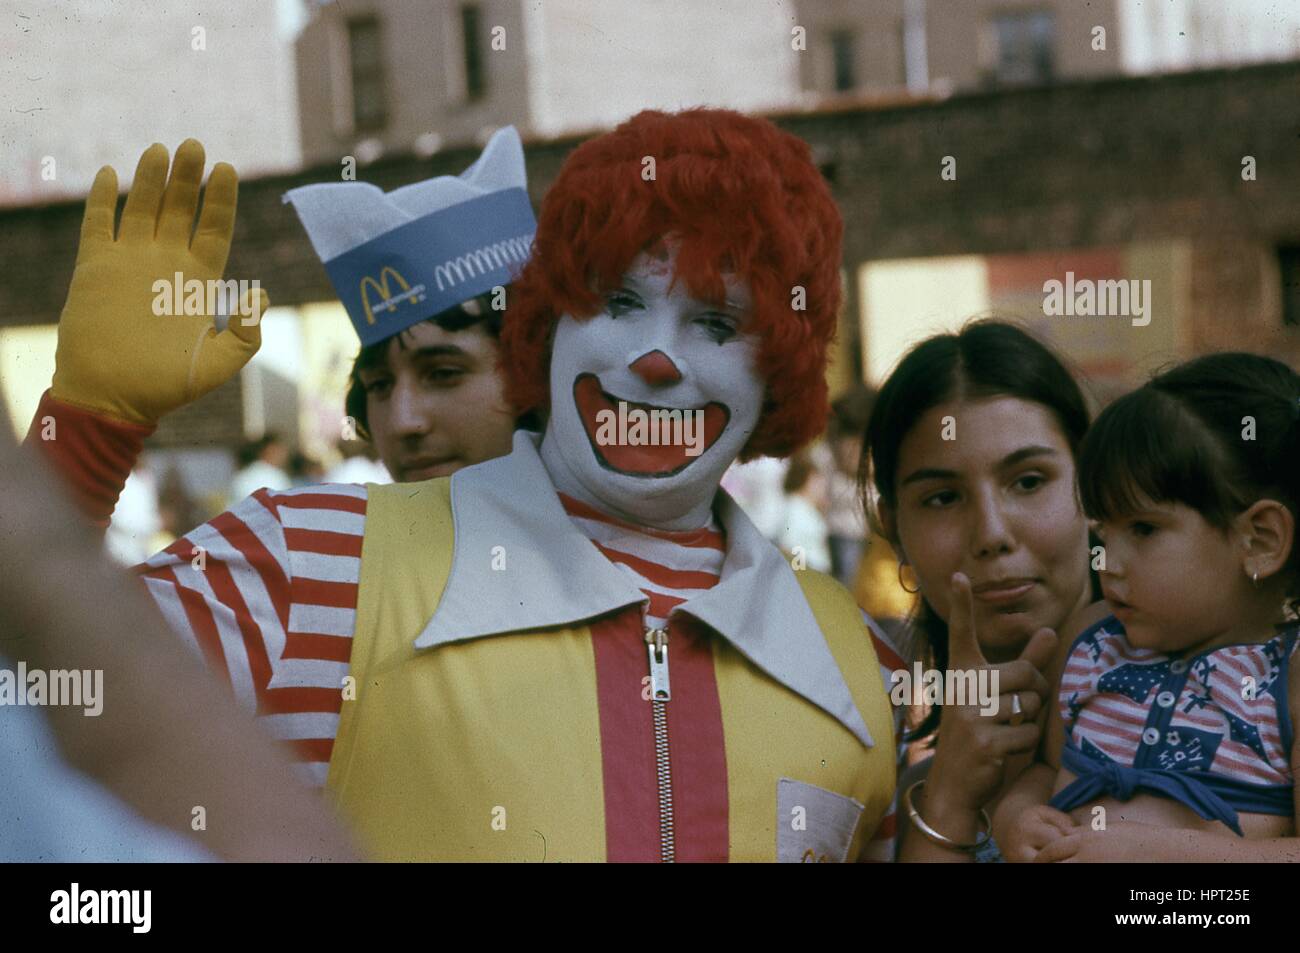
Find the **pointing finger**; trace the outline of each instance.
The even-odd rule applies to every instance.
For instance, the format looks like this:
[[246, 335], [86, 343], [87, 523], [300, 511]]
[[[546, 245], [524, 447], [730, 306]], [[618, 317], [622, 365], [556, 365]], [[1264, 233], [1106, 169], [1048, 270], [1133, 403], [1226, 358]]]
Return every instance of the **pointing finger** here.
[[951, 577], [949, 620], [949, 662], [951, 667], [958, 670], [979, 668], [987, 664], [979, 645], [974, 623], [974, 601], [969, 579], [963, 573], [956, 573]]

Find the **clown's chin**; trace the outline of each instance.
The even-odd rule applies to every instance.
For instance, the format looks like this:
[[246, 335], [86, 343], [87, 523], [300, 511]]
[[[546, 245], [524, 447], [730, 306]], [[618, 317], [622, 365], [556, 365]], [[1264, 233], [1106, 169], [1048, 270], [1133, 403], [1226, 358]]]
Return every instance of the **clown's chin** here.
[[574, 382], [575, 405], [596, 458], [603, 468], [625, 476], [665, 479], [681, 473], [710, 448], [726, 428], [731, 414], [725, 405], [713, 401], [701, 408], [667, 408], [623, 400], [604, 392], [596, 375], [582, 373]]

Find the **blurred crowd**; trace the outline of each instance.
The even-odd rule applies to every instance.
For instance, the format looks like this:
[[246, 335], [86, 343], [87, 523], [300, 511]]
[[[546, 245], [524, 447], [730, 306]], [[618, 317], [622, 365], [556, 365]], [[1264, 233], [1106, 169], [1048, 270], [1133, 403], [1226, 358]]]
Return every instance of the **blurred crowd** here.
[[260, 488], [281, 491], [300, 486], [323, 483], [392, 483], [392, 478], [368, 441], [340, 440], [334, 449], [336, 461], [327, 466], [324, 462], [296, 448], [279, 432], [271, 431], [256, 439], [247, 441], [231, 455], [234, 474], [225, 493], [198, 493], [189, 488], [181, 468], [146, 452], [140, 457], [121, 494], [105, 541], [110, 556], [123, 565], [135, 565], [170, 544], [185, 532], [203, 523]]
[[913, 597], [898, 584], [896, 558], [888, 542], [865, 524], [863, 494], [871, 491], [859, 483], [858, 464], [862, 454], [862, 439], [875, 397], [873, 390], [860, 383], [832, 403], [831, 416], [824, 436], [813, 445], [787, 459], [765, 457], [732, 467], [723, 478], [723, 487], [739, 502], [759, 530], [788, 556], [793, 564], [831, 574], [853, 593], [859, 605], [888, 630], [900, 624], [911, 609]]

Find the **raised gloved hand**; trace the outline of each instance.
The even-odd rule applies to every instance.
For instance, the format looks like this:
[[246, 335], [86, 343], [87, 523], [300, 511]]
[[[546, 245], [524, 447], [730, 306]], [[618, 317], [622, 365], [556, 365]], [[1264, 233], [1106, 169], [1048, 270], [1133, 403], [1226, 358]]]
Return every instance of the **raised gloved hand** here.
[[[211, 173], [196, 231], [193, 227], [205, 160], [202, 144], [190, 138], [179, 146], [168, 180], [168, 151], [157, 143], [142, 153], [115, 239], [114, 222], [118, 190], [116, 172], [107, 165], [98, 172], [88, 197], [72, 282], [58, 328], [56, 367], [50, 392], [54, 398], [123, 421], [154, 426], [163, 415], [200, 397], [235, 375], [260, 347], [260, 319], [269, 301], [260, 288], [243, 296], [225, 331], [217, 331], [213, 314], [168, 314], [161, 306], [186, 297], [171, 290], [179, 272], [182, 282], [220, 280], [225, 269], [233, 232], [239, 181], [232, 166], [219, 162]], [[154, 286], [165, 280], [166, 296]]]

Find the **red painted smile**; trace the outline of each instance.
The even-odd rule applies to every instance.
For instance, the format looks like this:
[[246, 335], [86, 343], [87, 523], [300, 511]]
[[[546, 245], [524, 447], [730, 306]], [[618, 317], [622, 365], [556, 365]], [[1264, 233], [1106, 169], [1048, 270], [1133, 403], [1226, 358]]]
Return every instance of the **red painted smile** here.
[[[668, 408], [623, 400], [604, 391], [596, 375], [585, 373], [576, 378], [574, 386], [575, 403], [595, 455], [603, 467], [625, 475], [647, 477], [669, 477], [681, 472], [712, 446], [727, 425], [731, 414], [726, 406], [713, 401], [701, 408]], [[648, 426], [638, 441], [627, 440], [632, 428], [622, 431], [611, 422], [619, 420], [620, 404], [627, 417], [659, 421], [660, 435], [673, 437], [672, 442], [666, 439], [650, 440], [647, 435], [656, 428]], [[702, 432], [696, 434], [694, 444], [678, 438], [696, 425], [685, 420], [692, 417], [702, 421]], [[680, 420], [682, 425], [670, 426], [663, 421]], [[611, 433], [617, 434], [617, 439], [607, 439]]]

